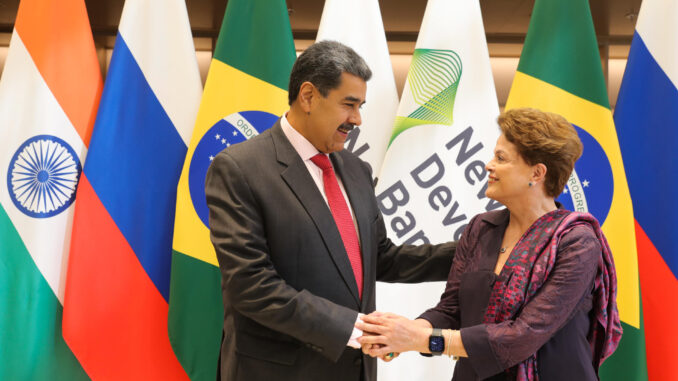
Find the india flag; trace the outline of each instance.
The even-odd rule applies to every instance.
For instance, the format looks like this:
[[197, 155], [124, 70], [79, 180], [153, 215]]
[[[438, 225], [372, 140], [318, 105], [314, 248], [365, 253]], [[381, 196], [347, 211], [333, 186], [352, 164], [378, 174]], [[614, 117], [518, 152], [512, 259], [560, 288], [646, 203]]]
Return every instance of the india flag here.
[[523, 50], [507, 103], [506, 108], [532, 107], [562, 115], [575, 126], [584, 147], [583, 155], [578, 161], [563, 193], [558, 199], [569, 210], [589, 212], [598, 219], [611, 247], [616, 267], [618, 287], [617, 301], [624, 332], [620, 345], [601, 370], [601, 380], [641, 379], [645, 368], [638, 271], [633, 211], [617, 135], [609, 103], [588, 0], [536, 0]]
[[206, 173], [213, 157], [230, 145], [246, 140], [271, 127], [287, 108], [287, 87], [291, 68], [295, 59], [294, 45], [286, 6], [284, 0], [229, 0], [210, 68], [198, 114], [178, 187], [174, 233], [169, 312], [169, 333], [172, 346], [179, 360], [192, 380], [215, 380], [224, 314], [221, 292], [220, 274], [216, 256], [209, 237], [208, 214], [204, 185]]
[[87, 150], [102, 87], [102, 81], [84, 0], [22, 0], [19, 9], [0, 86], [0, 177], [4, 180], [0, 189], [0, 380], [87, 379], [86, 374], [62, 338], [62, 317], [66, 272], [76, 189]]

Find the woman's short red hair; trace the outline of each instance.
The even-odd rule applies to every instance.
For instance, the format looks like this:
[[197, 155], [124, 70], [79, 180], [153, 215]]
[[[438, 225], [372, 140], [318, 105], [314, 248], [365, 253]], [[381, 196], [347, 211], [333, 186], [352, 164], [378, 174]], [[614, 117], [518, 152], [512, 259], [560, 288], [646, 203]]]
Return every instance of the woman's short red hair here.
[[574, 167], [575, 162], [582, 154], [583, 146], [573, 126], [563, 117], [554, 113], [544, 112], [531, 108], [518, 108], [503, 112], [498, 118], [498, 123], [501, 131], [508, 141], [516, 146], [520, 155], [529, 165], [544, 164], [547, 169], [544, 187], [547, 195], [556, 198], [561, 194]]

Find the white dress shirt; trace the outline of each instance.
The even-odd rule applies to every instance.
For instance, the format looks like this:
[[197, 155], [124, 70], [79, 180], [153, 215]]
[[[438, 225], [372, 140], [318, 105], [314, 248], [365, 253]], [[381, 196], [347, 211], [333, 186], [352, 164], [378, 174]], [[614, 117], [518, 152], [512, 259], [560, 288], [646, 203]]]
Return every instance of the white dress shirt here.
[[[320, 153], [317, 148], [295, 129], [291, 125], [287, 119], [285, 113], [281, 119], [281, 125], [283, 132], [303, 161], [307, 168], [317, 187], [326, 203], [328, 203], [323, 181], [323, 170], [317, 166], [312, 162], [311, 158]], [[335, 175], [344, 198], [351, 214], [354, 226], [358, 233], [358, 228], [353, 209], [341, 179], [335, 171]], [[362, 331], [354, 327], [353, 331], [347, 345], [356, 348], [360, 348], [360, 344], [355, 340], [362, 335]], [[362, 314], [358, 314], [357, 322]]]

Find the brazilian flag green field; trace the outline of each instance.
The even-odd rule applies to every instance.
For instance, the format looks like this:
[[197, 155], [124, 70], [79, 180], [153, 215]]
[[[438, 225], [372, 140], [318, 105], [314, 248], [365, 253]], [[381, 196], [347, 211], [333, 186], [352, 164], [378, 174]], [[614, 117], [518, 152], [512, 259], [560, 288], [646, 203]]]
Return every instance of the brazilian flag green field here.
[[[253, 135], [261, 115], [267, 121], [274, 120], [287, 110], [287, 84], [292, 65], [296, 57], [287, 8], [283, 0], [229, 0], [224, 19], [208, 74], [203, 96], [178, 187], [169, 306], [169, 333], [172, 346], [180, 362], [192, 380], [215, 380], [224, 314], [221, 293], [220, 273], [214, 249], [210, 241], [204, 193], [204, 178], [210, 159], [221, 149]], [[232, 128], [232, 134], [215, 133], [222, 128]]]
[[[618, 288], [617, 301], [624, 332], [618, 350], [601, 366], [601, 380], [647, 380], [645, 355], [633, 210], [617, 136], [607, 94], [597, 42], [588, 1], [584, 0], [536, 0], [517, 72], [505, 108], [531, 107], [562, 115], [576, 127], [584, 145], [584, 154], [575, 167], [575, 172], [568, 182], [567, 192], [558, 199], [571, 204], [574, 210], [592, 213], [599, 221], [612, 249], [617, 273]], [[592, 174], [590, 179], [585, 174]]]

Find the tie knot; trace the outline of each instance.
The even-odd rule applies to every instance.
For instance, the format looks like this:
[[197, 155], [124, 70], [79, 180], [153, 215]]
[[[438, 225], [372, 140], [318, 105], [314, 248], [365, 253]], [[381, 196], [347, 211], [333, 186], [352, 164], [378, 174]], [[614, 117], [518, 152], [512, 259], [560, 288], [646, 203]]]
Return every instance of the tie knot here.
[[329, 159], [325, 154], [321, 153], [319, 153], [311, 158], [311, 161], [317, 166], [324, 171], [332, 169], [332, 165]]

